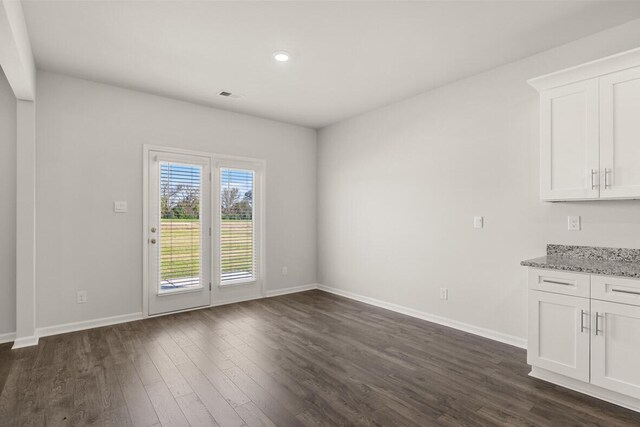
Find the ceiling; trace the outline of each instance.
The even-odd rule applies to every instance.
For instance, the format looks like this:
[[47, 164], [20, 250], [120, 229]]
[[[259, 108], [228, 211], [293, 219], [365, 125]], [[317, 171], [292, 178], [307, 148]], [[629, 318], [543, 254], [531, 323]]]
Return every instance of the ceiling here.
[[[384, 105], [640, 17], [640, 2], [526, 1], [354, 2], [309, 2], [115, 1], [22, 1], [36, 63], [39, 68], [215, 107], [317, 128], [327, 125]], [[275, 50], [288, 50], [294, 55], [289, 63], [276, 63], [271, 56]], [[222, 90], [243, 94], [241, 99], [222, 98], [216, 94]]]

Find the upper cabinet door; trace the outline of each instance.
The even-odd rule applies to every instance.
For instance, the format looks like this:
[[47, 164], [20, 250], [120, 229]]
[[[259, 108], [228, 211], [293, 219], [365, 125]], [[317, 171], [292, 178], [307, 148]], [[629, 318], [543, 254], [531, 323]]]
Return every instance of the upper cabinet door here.
[[601, 198], [640, 198], [640, 66], [604, 76], [600, 80], [600, 165], [602, 169], [601, 176]]
[[598, 79], [592, 79], [547, 90], [541, 93], [540, 115], [541, 125], [541, 199], [550, 201], [557, 200], [578, 200], [597, 199], [599, 195], [599, 175]]

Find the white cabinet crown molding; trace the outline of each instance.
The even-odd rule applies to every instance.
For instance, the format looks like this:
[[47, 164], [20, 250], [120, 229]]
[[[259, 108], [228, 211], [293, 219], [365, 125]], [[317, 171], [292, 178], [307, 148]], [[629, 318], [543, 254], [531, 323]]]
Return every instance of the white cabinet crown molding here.
[[631, 50], [626, 51], [603, 58], [537, 77], [527, 80], [527, 83], [539, 91], [542, 91], [572, 83], [597, 77], [630, 68], [640, 66], [640, 48], [636, 48]]

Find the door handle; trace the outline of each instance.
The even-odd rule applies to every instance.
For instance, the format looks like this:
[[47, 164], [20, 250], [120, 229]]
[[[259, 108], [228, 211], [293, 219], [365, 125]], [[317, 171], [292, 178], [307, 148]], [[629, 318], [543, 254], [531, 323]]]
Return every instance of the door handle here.
[[599, 332], [605, 332], [599, 330], [599, 320], [600, 314], [597, 312], [596, 311], [595, 318], [595, 335], [598, 335]]
[[604, 170], [604, 185], [605, 189], [610, 189], [611, 187], [609, 181], [609, 173], [611, 172], [610, 169], [606, 168]]
[[591, 188], [592, 190], [595, 189], [600, 186], [599, 181], [599, 176], [594, 183], [594, 178], [598, 176], [599, 174], [599, 170], [595, 169], [591, 169]]
[[152, 244], [156, 244], [156, 239], [150, 239], [150, 243]]
[[581, 333], [585, 331], [585, 329], [589, 330], [587, 329], [589, 328], [585, 328], [584, 323], [584, 316], [586, 313], [588, 317], [589, 313], [584, 311], [585, 310], [581, 310], [581, 320], [580, 329]]

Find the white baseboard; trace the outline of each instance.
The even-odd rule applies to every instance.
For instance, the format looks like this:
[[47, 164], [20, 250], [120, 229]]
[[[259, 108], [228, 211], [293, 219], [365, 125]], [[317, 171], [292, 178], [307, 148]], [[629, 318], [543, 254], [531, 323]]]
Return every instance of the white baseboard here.
[[15, 332], [11, 332], [9, 333], [4, 333], [0, 334], [0, 344], [8, 342], [12, 342], [15, 340], [16, 334]]
[[571, 378], [537, 367], [532, 367], [529, 376], [561, 386], [608, 402], [640, 413], [640, 400], [624, 395], [587, 383]]
[[372, 305], [399, 313], [442, 325], [497, 341], [517, 347], [526, 349], [526, 339], [509, 335], [496, 331], [479, 327], [440, 316], [403, 306], [383, 301], [320, 284], [316, 287], [320, 290]]
[[[259, 299], [266, 298], [318, 289], [327, 292], [417, 318], [477, 335], [521, 348], [526, 348], [526, 340], [521, 338], [468, 324], [410, 308], [323, 285], [316, 283], [267, 291], [265, 296], [256, 296], [216, 302], [209, 307], [218, 306]], [[102, 318], [38, 328], [34, 337], [21, 338], [18, 344], [14, 343], [13, 349], [37, 344], [38, 338], [117, 324], [143, 319], [143, 313], [132, 313], [130, 314]], [[15, 333], [0, 334], [0, 343], [14, 341]]]
[[[134, 313], [95, 319], [37, 328], [35, 336], [23, 338], [15, 341], [15, 333], [0, 334], [0, 343], [14, 341], [14, 349], [28, 346], [37, 345], [39, 337], [43, 337], [84, 330], [100, 327], [113, 325], [143, 319], [143, 313]], [[266, 292], [266, 297], [270, 297], [305, 291], [318, 288], [316, 284], [311, 284], [269, 291]], [[238, 298], [230, 300], [221, 301], [213, 303], [210, 307], [218, 306], [258, 299], [265, 298], [262, 296], [251, 296], [253, 297]], [[196, 309], [209, 308], [207, 307], [200, 307]], [[173, 312], [166, 314], [175, 314]]]
[[32, 336], [17, 338], [15, 339], [13, 344], [12, 349], [17, 349], [27, 347], [34, 346], [38, 344], [39, 338], [36, 334]]
[[57, 325], [40, 328], [37, 328], [36, 332], [39, 337], [43, 337], [78, 331], [117, 324], [122, 323], [139, 320], [143, 318], [142, 313], [134, 313], [109, 317], [88, 320]]
[[[78, 331], [122, 323], [139, 320], [143, 318], [142, 312], [128, 314], [76, 322], [39, 328], [36, 331], [37, 335], [35, 344], [26, 344], [26, 340], [24, 346], [37, 344], [37, 338]], [[317, 288], [316, 284], [309, 285], [305, 285], [271, 291], [267, 291], [266, 297], [270, 297], [280, 295], [305, 291]], [[211, 305], [212, 307], [235, 303], [263, 298], [262, 296], [254, 296], [252, 297], [238, 298], [230, 300], [216, 302]], [[8, 334], [0, 335], [0, 340], [6, 337], [6, 341], [0, 341], [5, 342], [14, 340], [15, 336], [15, 334]], [[208, 307], [200, 307], [199, 309]], [[175, 314], [173, 312], [167, 314]], [[14, 348], [18, 348], [14, 344]]]
[[273, 290], [268, 290], [266, 293], [266, 297], [272, 297], [289, 294], [313, 290], [318, 288], [318, 284], [314, 283], [313, 284], [303, 285], [292, 287]]

